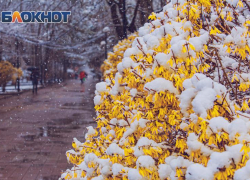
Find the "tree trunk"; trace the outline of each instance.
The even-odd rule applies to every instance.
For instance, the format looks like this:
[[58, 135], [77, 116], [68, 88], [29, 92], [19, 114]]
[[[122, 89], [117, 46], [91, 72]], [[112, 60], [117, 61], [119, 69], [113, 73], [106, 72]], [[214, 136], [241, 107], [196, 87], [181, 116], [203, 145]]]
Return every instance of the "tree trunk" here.
[[119, 0], [118, 4], [117, 2], [118, 6], [119, 12], [122, 19], [122, 24], [123, 34], [123, 38], [121, 39], [127, 38], [127, 34], [128, 22], [126, 14], [126, 0]]
[[2, 55], [3, 49], [3, 45], [2, 34], [0, 37], [0, 62], [2, 59]]
[[65, 81], [67, 78], [67, 71], [68, 61], [67, 60], [63, 60], [63, 80]]
[[6, 90], [6, 84], [5, 82], [2, 86], [2, 92], [5, 92]]
[[162, 7], [166, 5], [166, 0], [161, 0], [161, 7]]
[[34, 48], [34, 52], [35, 66], [38, 67], [39, 66], [38, 53], [38, 45], [36, 44]]
[[143, 0], [140, 4], [141, 9], [140, 14], [140, 19], [141, 25], [144, 25], [147, 21], [148, 17], [153, 11], [153, 0]]
[[39, 56], [40, 70], [40, 82], [43, 86], [43, 73], [44, 71], [43, 66], [44, 68], [43, 63], [43, 56], [42, 49], [42, 45], [39, 45], [39, 50], [38, 48], [39, 52]]
[[50, 67], [49, 69], [50, 64], [50, 60], [49, 62], [50, 56], [50, 50], [47, 46], [45, 49], [45, 53], [44, 66], [44, 81], [45, 85], [47, 82], [46, 82], [48, 79], [49, 75], [49, 71]]
[[123, 29], [122, 24], [117, 13], [117, 6], [114, 1], [115, 0], [107, 0], [107, 2], [110, 7], [111, 15], [113, 23], [115, 27], [116, 32], [118, 36], [118, 37], [120, 40], [123, 39]]
[[137, 0], [136, 6], [134, 11], [134, 15], [132, 20], [128, 28], [129, 31], [133, 33], [133, 31], [134, 33], [137, 29], [135, 25], [135, 21], [137, 16], [138, 11], [141, 1], [142, 0]]
[[123, 28], [123, 37], [124, 39], [127, 38], [127, 23], [128, 25], [126, 14], [126, 0], [123, 0], [123, 4], [122, 5], [123, 9], [122, 10], [122, 14]]
[[[52, 59], [50, 59], [51, 57], [51, 52], [54, 52], [49, 47], [45, 47], [45, 52], [44, 67], [44, 84], [46, 84], [47, 79], [48, 81], [49, 75], [51, 78], [50, 74], [52, 70], [52, 66], [51, 65]], [[55, 30], [54, 27], [56, 25], [48, 23], [47, 27], [48, 37], [47, 35], [47, 40], [49, 41], [53, 38]], [[52, 30], [50, 35], [49, 33], [50, 28], [51, 29]]]

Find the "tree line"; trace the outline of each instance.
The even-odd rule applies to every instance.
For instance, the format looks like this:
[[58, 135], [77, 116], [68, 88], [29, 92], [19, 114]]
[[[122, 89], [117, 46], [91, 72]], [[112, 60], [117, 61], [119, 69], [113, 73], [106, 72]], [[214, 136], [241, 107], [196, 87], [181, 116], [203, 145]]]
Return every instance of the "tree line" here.
[[71, 11], [71, 15], [68, 23], [1, 23], [0, 32], [0, 60], [8, 61], [15, 67], [27, 68], [27, 66], [35, 66], [39, 68], [43, 81], [46, 82], [56, 76], [65, 76], [66, 70], [73, 62], [89, 63], [99, 67], [104, 59], [104, 53], [100, 46], [100, 42], [106, 38], [102, 30], [106, 26], [110, 27], [111, 31], [108, 38], [108, 47], [109, 49], [120, 40], [126, 37], [128, 33], [132, 33], [136, 31], [138, 27], [145, 23], [150, 13], [159, 9], [165, 4], [165, 0], [62, 0], [19, 0], [17, 1], [7, 0], [0, 2], [0, 7], [2, 11], [56, 11]]

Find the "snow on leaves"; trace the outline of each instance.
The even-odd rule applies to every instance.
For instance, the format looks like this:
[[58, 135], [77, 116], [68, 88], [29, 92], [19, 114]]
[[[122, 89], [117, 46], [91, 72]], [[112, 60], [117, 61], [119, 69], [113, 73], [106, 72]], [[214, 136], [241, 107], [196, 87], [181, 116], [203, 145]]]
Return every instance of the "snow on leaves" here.
[[[73, 168], [61, 175], [63, 179], [125, 179], [133, 180], [150, 179], [204, 179], [208, 180], [217, 179], [246, 179], [250, 177], [249, 171], [250, 135], [249, 94], [250, 81], [249, 70], [249, 52], [250, 38], [249, 29], [250, 13], [249, 4], [245, 1], [233, 0], [195, 0], [191, 1], [181, 0], [173, 0], [163, 8], [161, 13], [151, 13], [150, 22], [141, 27], [138, 34], [134, 34], [117, 45], [104, 63], [103, 68], [105, 81], [97, 85], [95, 103], [97, 127], [94, 132], [86, 135], [86, 141], [78, 146], [78, 140], [74, 140], [76, 146], [67, 153], [69, 161], [74, 164]], [[90, 156], [94, 158], [86, 158]]]

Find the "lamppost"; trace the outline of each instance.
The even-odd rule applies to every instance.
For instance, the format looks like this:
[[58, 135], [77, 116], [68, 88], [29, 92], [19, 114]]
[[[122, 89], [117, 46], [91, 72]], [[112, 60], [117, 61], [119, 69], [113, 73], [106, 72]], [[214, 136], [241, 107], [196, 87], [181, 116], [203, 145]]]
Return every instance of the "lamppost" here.
[[[20, 64], [18, 63], [20, 63], [19, 60], [18, 46], [19, 42], [17, 36], [15, 40], [16, 42], [16, 67], [18, 71], [19, 69]], [[17, 76], [17, 81], [16, 79], [17, 85], [17, 91], [20, 92], [20, 84], [19, 73]]]
[[[108, 57], [107, 52], [107, 43], [108, 33], [110, 32], [110, 28], [109, 27], [105, 27], [103, 30], [103, 31], [105, 34], [105, 59], [109, 58]], [[103, 42], [103, 44], [104, 44], [104, 43]]]

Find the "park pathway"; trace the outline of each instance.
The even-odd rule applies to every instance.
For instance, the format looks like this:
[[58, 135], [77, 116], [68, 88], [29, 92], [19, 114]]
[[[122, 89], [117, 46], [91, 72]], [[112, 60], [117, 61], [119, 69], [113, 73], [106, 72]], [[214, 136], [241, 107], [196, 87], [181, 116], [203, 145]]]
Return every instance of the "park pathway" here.
[[69, 80], [61, 85], [55, 85], [39, 90], [37, 95], [32, 95], [32, 92], [25, 92], [19, 96], [15, 96], [0, 100], [0, 180], [58, 180], [62, 170], [72, 167], [66, 160], [65, 152], [71, 148], [72, 138], [77, 137], [80, 141], [84, 141], [84, 133], [86, 133], [86, 127], [91, 125], [96, 126], [92, 118], [95, 116], [93, 100], [96, 80], [95, 82], [90, 76], [82, 87], [79, 80]]

